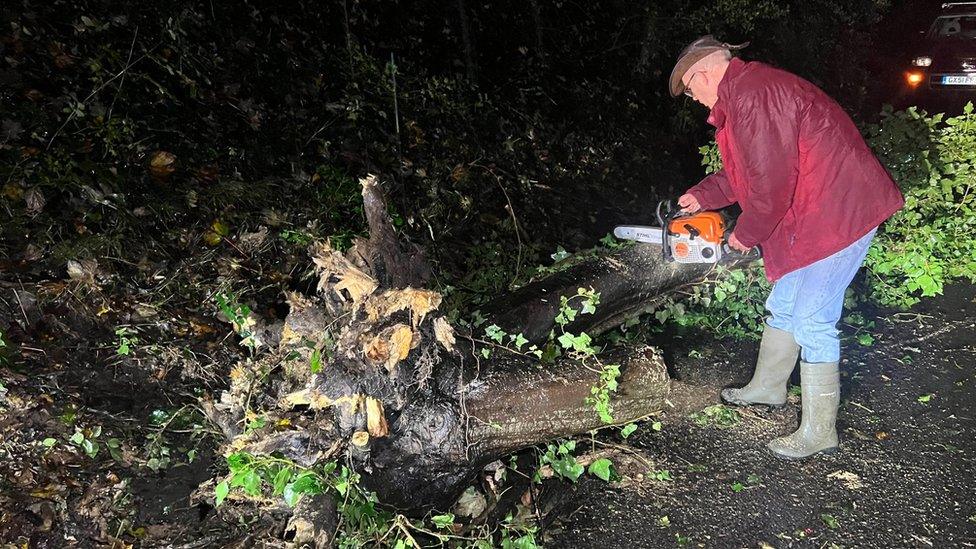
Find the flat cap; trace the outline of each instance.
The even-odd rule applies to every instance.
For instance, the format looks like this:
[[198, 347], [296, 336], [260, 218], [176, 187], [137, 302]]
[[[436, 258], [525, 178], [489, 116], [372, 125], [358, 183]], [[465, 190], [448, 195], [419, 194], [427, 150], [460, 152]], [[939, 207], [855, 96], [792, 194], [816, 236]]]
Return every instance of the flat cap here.
[[693, 65], [706, 56], [717, 51], [725, 50], [734, 51], [747, 47], [749, 42], [735, 45], [722, 42], [707, 34], [697, 39], [682, 50], [672, 71], [670, 78], [670, 92], [673, 97], [677, 97], [685, 91], [685, 86], [681, 79]]

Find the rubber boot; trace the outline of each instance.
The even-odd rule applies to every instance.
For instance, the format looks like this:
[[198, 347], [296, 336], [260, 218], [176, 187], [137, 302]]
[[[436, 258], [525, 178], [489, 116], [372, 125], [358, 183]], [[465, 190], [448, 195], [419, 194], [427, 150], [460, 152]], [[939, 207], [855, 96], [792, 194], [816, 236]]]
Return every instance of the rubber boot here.
[[754, 404], [761, 404], [776, 407], [784, 405], [787, 398], [787, 382], [796, 364], [800, 349], [791, 333], [765, 325], [755, 371], [751, 381], [745, 386], [738, 389], [729, 388], [721, 390], [721, 399], [728, 404], [743, 406]]
[[840, 399], [840, 384], [838, 363], [812, 363], [801, 362], [802, 415], [799, 428], [790, 435], [772, 440], [768, 445], [769, 450], [777, 457], [790, 460], [803, 459], [818, 453], [831, 453], [838, 449], [838, 437], [836, 429], [836, 420]]

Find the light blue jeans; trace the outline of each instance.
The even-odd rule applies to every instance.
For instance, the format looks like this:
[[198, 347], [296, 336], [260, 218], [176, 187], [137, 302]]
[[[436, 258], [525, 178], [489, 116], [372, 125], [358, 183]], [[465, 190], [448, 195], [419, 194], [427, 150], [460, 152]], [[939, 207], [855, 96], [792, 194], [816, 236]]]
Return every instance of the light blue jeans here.
[[769, 326], [792, 333], [796, 342], [802, 349], [802, 361], [810, 363], [838, 362], [840, 358], [840, 343], [836, 326], [842, 314], [845, 292], [862, 263], [877, 229], [875, 228], [852, 244], [830, 256], [805, 267], [789, 273], [776, 282], [765, 304], [771, 315], [765, 320]]

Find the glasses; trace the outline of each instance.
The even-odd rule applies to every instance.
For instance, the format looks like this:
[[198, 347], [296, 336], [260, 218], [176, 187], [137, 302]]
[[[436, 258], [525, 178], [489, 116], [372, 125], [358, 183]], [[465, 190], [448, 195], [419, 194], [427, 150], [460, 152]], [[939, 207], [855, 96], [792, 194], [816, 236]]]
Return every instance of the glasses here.
[[691, 89], [690, 86], [695, 76], [704, 71], [695, 71], [689, 79], [687, 83], [685, 83], [685, 88], [683, 93], [690, 98], [694, 99], [694, 94]]

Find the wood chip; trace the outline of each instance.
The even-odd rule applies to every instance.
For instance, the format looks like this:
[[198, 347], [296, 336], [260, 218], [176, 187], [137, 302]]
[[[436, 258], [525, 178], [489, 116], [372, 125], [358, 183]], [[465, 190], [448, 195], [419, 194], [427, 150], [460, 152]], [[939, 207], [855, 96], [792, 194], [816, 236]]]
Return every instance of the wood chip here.
[[368, 432], [372, 437], [384, 437], [388, 435], [389, 429], [385, 416], [383, 405], [379, 400], [372, 397], [366, 397], [367, 428]]
[[358, 447], [362, 447], [369, 443], [370, 434], [366, 431], [357, 431], [352, 435], [351, 440], [352, 444]]
[[[354, 265], [339, 252], [331, 248], [328, 244], [324, 243], [316, 246], [312, 251], [313, 261], [320, 275], [320, 279], [317, 288], [321, 292], [327, 291], [331, 288], [343, 301], [347, 301], [346, 294], [348, 294], [348, 299], [355, 306], [361, 303], [378, 288], [377, 281]], [[336, 282], [332, 283], [335, 278]]]
[[369, 360], [375, 363], [387, 363], [391, 359], [390, 342], [385, 338], [381, 336], [374, 336], [368, 343], [364, 349], [364, 353]]
[[863, 485], [859, 476], [851, 472], [842, 470], [839, 470], [827, 475], [827, 478], [841, 481], [847, 488], [852, 490], [862, 488]]
[[438, 317], [434, 322], [434, 331], [436, 339], [448, 352], [453, 352], [456, 341], [453, 329], [444, 317]]
[[431, 290], [417, 289], [409, 287], [401, 290], [390, 290], [371, 300], [366, 306], [366, 310], [370, 319], [375, 321], [389, 316], [399, 311], [407, 310], [411, 311], [411, 324], [416, 328], [425, 318], [427, 314], [437, 309], [441, 303], [443, 297], [439, 293]]
[[409, 354], [410, 350], [414, 348], [419, 344], [420, 336], [413, 331], [410, 327], [403, 324], [397, 324], [394, 328], [390, 338], [388, 346], [389, 350], [388, 357], [386, 361], [386, 368], [392, 373], [397, 363], [406, 358]]

